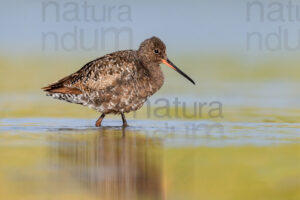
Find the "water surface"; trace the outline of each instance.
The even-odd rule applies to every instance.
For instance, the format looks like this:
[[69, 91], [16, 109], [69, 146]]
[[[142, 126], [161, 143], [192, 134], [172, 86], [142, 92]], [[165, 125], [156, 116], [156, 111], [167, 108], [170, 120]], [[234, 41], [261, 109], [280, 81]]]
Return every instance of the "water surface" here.
[[117, 120], [106, 120], [101, 128], [94, 128], [94, 120], [86, 119], [58, 118], [13, 118], [0, 120], [0, 155], [1, 159], [0, 168], [0, 199], [176, 199], [298, 199], [300, 194], [300, 139], [299, 130], [300, 124], [294, 123], [261, 123], [215, 122], [206, 120], [198, 121], [170, 121], [130, 120], [130, 127], [124, 129], [119, 126], [121, 122]]

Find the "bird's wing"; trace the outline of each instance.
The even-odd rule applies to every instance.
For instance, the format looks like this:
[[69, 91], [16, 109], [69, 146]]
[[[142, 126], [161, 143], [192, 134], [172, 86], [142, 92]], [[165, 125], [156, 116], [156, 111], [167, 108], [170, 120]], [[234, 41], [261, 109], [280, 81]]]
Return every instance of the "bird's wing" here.
[[117, 84], [131, 80], [133, 78], [135, 65], [134, 66], [134, 61], [122, 56], [121, 51], [116, 53], [121, 55], [108, 54], [107, 55], [92, 61], [83, 66], [80, 70], [50, 85], [43, 88], [42, 89], [47, 92], [52, 93], [75, 94], [81, 94], [87, 91], [97, 91], [114, 87]]

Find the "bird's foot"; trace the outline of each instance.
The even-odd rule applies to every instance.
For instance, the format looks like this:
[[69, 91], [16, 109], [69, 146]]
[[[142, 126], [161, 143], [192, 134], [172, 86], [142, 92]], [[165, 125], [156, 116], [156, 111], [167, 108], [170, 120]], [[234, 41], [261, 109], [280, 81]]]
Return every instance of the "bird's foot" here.
[[101, 122], [99, 122], [97, 121], [95, 125], [97, 127], [101, 127]]

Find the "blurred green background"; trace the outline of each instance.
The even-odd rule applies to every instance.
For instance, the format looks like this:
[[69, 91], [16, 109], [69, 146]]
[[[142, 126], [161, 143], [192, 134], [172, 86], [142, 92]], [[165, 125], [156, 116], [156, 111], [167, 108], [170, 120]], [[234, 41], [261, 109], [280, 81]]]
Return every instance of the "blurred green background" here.
[[[286, 9], [288, 3], [278, 3], [270, 1], [191, 1], [155, 1], [151, 2], [129, 1], [90, 1], [86, 2], [68, 1], [5, 1], [1, 7], [1, 28], [0, 65], [1, 117], [50, 116], [96, 117], [94, 111], [50, 99], [44, 96], [40, 88], [77, 70], [91, 60], [110, 52], [122, 49], [136, 49], [143, 40], [154, 35], [160, 37], [166, 44], [169, 58], [195, 80], [197, 85], [193, 86], [173, 71], [162, 65], [166, 78], [164, 86], [150, 101], [163, 97], [173, 99], [177, 97], [184, 101], [210, 102], [215, 101], [222, 102], [227, 120], [234, 120], [238, 111], [240, 119], [250, 112], [251, 116], [245, 120], [254, 120], [253, 116], [265, 116], [265, 120], [294, 122], [299, 120], [294, 111], [298, 111], [299, 103], [298, 83], [300, 79], [298, 75], [299, 51], [300, 50], [297, 24], [297, 11]], [[297, 8], [297, 4], [293, 2], [293, 7]], [[289, 110], [287, 114], [282, 110]]]

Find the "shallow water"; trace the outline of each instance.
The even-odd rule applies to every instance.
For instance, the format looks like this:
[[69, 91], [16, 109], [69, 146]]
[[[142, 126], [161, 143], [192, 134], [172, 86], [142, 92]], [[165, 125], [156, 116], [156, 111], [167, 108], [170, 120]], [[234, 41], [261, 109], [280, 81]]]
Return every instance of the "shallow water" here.
[[300, 124], [296, 123], [254, 123], [199, 121], [171, 121], [129, 120], [130, 127], [125, 129], [120, 127], [120, 120], [105, 120], [102, 128], [94, 128], [94, 120], [87, 119], [45, 118], [13, 118], [0, 120], [0, 155], [1, 159], [0, 168], [0, 199], [175, 199], [300, 199], [300, 136], [299, 132]]

